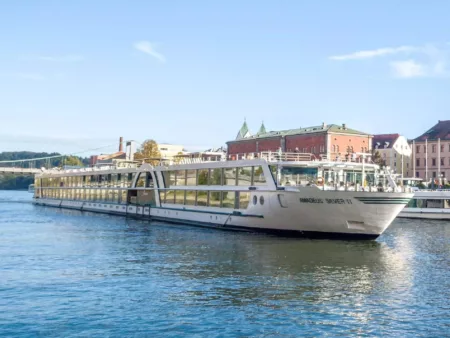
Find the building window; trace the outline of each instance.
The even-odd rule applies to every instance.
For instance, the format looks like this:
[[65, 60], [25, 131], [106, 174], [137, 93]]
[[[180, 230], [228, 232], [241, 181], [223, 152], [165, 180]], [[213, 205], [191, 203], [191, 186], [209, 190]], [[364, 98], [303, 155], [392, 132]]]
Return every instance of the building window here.
[[336, 151], [336, 147], [334, 144], [332, 147], [332, 151], [335, 152]]
[[441, 172], [441, 177], [445, 177], [445, 172]]
[[436, 158], [433, 158], [432, 161], [432, 166], [436, 166]]
[[443, 152], [444, 152], [444, 146], [442, 143], [440, 146], [440, 151]]
[[433, 144], [432, 147], [432, 153], [435, 153], [436, 151], [436, 145]]
[[426, 147], [424, 144], [423, 147], [424, 153], [427, 152]]
[[397, 153], [394, 153], [394, 158], [398, 157], [397, 156]]
[[440, 159], [440, 164], [443, 165], [444, 165], [445, 161], [445, 159], [443, 158]]
[[433, 172], [432, 174], [433, 176], [431, 177], [436, 178], [436, 172]]
[[336, 145], [336, 152], [339, 152], [339, 145]]
[[394, 162], [394, 167], [397, 167], [397, 162]]
[[419, 172], [416, 172], [416, 176], [418, 179], [419, 175]]
[[420, 153], [420, 147], [418, 144], [416, 147], [416, 153]]
[[409, 163], [406, 163], [406, 168], [409, 168]]

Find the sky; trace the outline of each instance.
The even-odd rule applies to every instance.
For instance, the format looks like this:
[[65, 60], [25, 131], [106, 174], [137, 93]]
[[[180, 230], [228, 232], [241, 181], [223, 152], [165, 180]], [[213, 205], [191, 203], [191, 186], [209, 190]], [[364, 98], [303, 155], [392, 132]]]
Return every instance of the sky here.
[[399, 133], [409, 138], [417, 137], [440, 120], [450, 119], [450, 20], [450, 1], [349, 1], [276, 1], [254, 0], [200, 1], [100, 0], [54, 1], [3, 1], [0, 7], [0, 151], [24, 150], [69, 153], [109, 152], [116, 149], [119, 136], [140, 142], [150, 138], [162, 143], [182, 144], [191, 151], [221, 146], [234, 139], [245, 118], [251, 131], [257, 132], [263, 120], [267, 130], [279, 130], [333, 123], [340, 124], [372, 134]]

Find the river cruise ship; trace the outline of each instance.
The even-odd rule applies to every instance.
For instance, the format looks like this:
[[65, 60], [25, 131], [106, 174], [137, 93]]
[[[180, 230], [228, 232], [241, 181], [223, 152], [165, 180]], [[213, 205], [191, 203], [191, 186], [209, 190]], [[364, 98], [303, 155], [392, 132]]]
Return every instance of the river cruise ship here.
[[154, 165], [146, 164], [137, 165], [129, 162], [117, 162], [113, 165], [91, 168], [67, 170], [48, 170], [35, 177], [34, 204], [123, 215], [178, 223], [247, 231], [260, 231], [312, 237], [374, 239], [382, 234], [409, 201], [413, 194], [398, 191], [395, 186], [388, 187], [381, 183], [390, 177], [379, 175], [379, 167], [375, 164], [318, 160], [308, 154], [260, 153], [255, 158], [225, 161], [185, 160], [173, 165], [160, 161]]

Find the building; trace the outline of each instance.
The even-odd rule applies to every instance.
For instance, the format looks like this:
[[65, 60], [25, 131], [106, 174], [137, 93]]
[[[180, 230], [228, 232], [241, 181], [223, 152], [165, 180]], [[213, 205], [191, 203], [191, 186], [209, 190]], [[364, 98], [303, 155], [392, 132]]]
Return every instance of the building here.
[[178, 156], [179, 159], [186, 161], [194, 160], [203, 161], [218, 161], [225, 160], [226, 158], [226, 150], [223, 146], [218, 148], [211, 148], [203, 151], [191, 152], [186, 152], [183, 154]]
[[136, 141], [126, 141], [126, 152], [123, 151], [123, 137], [120, 137], [118, 151], [114, 153], [110, 154], [92, 155], [90, 158], [90, 166], [106, 165], [110, 165], [118, 161], [133, 161], [134, 157], [134, 154], [136, 150]]
[[184, 152], [184, 148], [182, 145], [164, 144], [158, 144], [158, 149], [160, 153], [162, 158], [171, 159], [175, 156], [179, 154], [183, 154]]
[[378, 135], [373, 135], [372, 148], [374, 152], [379, 152], [387, 167], [388, 165], [394, 173], [400, 174], [404, 177], [410, 177], [414, 175], [411, 166], [411, 160], [412, 150], [406, 138], [398, 134], [382, 134]]
[[415, 176], [423, 179], [427, 182], [432, 179], [441, 181], [439, 183], [446, 183], [450, 175], [450, 120], [440, 121], [430, 129], [412, 141], [412, 146], [413, 156], [412, 163]]
[[252, 135], [245, 120], [235, 140], [227, 142], [228, 150], [228, 158], [233, 159], [254, 156], [261, 152], [271, 151], [275, 152], [280, 150], [284, 152], [310, 153], [319, 158], [339, 159], [343, 160], [354, 154], [361, 153], [371, 153], [372, 147], [372, 135], [348, 128], [345, 124], [340, 125], [332, 124], [328, 125], [324, 123], [319, 126], [278, 131], [271, 131], [267, 132], [263, 122], [256, 135]]

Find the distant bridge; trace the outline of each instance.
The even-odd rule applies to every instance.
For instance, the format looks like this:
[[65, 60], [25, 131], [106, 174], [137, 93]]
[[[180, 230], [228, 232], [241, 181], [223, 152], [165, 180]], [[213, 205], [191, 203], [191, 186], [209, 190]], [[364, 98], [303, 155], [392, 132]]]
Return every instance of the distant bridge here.
[[42, 173], [44, 171], [41, 169], [34, 168], [30, 168], [10, 167], [0, 167], [0, 173], [10, 173], [22, 175], [26, 174], [33, 175]]

